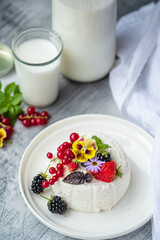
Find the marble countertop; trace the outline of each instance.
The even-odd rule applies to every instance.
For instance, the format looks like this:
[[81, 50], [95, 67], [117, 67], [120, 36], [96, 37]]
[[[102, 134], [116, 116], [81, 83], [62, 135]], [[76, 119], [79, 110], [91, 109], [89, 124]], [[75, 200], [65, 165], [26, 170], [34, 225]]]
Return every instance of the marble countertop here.
[[[23, 153], [29, 143], [45, 126], [42, 126], [26, 129], [17, 121], [12, 139], [12, 144], [8, 144], [7, 147], [0, 149], [0, 239], [7, 240], [24, 240], [22, 239], [31, 240], [37, 239], [46, 240], [71, 240], [72, 238], [62, 235], [49, 229], [34, 217], [29, 210], [23, 200], [19, 189], [18, 176], [19, 163]], [[45, 109], [50, 113], [51, 117], [47, 125], [49, 125], [61, 119], [72, 116], [82, 114], [96, 113], [97, 114], [106, 114], [114, 116], [121, 117], [120, 113], [113, 99], [110, 91], [107, 77], [97, 82], [85, 84], [71, 81], [61, 76], [60, 83], [60, 93], [56, 102], [51, 106]], [[38, 25], [51, 26], [51, 0], [28, 0], [24, 1], [18, 0], [0, 0], [0, 43], [11, 44], [11, 40], [13, 36], [18, 30], [28, 26]], [[138, 240], [151, 240], [151, 225], [150, 221], [148, 223], [130, 234], [114, 239], [121, 240], [127, 239]], [[134, 0], [130, 1], [126, 0], [118, 0], [118, 17], [143, 5], [151, 1], [148, 0]], [[8, 75], [0, 79], [2, 82], [3, 86], [13, 81], [17, 81], [17, 77], [14, 68]], [[23, 109], [26, 110], [28, 106], [24, 103], [22, 104]]]

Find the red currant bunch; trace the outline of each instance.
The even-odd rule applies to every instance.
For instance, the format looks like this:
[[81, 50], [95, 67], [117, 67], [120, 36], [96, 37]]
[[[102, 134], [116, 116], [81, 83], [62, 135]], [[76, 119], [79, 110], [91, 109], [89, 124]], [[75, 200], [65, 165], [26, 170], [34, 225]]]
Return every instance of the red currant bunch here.
[[6, 117], [3, 117], [1, 113], [0, 116], [0, 128], [3, 128], [5, 130], [6, 134], [6, 138], [3, 140], [9, 140], [11, 137], [14, 131], [14, 129], [12, 125], [10, 123], [10, 119]]
[[18, 117], [18, 118], [22, 123], [25, 127], [27, 127], [39, 125], [43, 125], [47, 123], [49, 116], [49, 115], [47, 111], [43, 111], [40, 113], [36, 111], [35, 107], [31, 106], [30, 105], [27, 109], [27, 113], [25, 114], [20, 114]]

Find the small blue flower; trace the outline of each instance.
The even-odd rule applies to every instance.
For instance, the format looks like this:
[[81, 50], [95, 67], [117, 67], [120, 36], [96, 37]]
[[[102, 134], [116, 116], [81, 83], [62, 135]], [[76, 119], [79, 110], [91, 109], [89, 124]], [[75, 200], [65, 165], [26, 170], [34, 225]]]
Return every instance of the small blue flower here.
[[101, 168], [102, 164], [106, 163], [97, 159], [99, 158], [95, 157], [84, 163], [85, 166], [87, 171], [90, 171], [96, 173], [100, 170], [101, 172]]

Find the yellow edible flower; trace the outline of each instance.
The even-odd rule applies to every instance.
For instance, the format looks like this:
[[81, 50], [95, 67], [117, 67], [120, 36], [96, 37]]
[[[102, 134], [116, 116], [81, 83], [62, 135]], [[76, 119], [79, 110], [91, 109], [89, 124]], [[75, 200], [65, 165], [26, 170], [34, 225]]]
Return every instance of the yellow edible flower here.
[[94, 157], [95, 157], [95, 155], [97, 148], [95, 140], [88, 138], [81, 137], [80, 139], [74, 142], [72, 146], [72, 150], [74, 153], [77, 160], [77, 161], [82, 162], [87, 162], [89, 158], [90, 159]]
[[6, 133], [4, 129], [2, 128], [0, 128], [0, 147], [3, 147], [3, 139], [6, 137]]

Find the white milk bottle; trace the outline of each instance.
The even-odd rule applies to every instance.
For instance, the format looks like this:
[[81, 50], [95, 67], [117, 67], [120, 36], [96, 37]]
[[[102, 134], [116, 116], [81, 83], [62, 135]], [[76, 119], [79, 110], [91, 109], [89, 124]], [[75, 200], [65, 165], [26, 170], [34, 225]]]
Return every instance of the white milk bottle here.
[[107, 74], [114, 64], [116, 48], [116, 0], [52, 0], [52, 14], [53, 14], [52, 18], [53, 22], [52, 21], [53, 28], [62, 38], [64, 45], [64, 50], [62, 54], [62, 59], [61, 72], [67, 77], [71, 79], [76, 81], [87, 82], [95, 81], [102, 78], [107, 75]]

